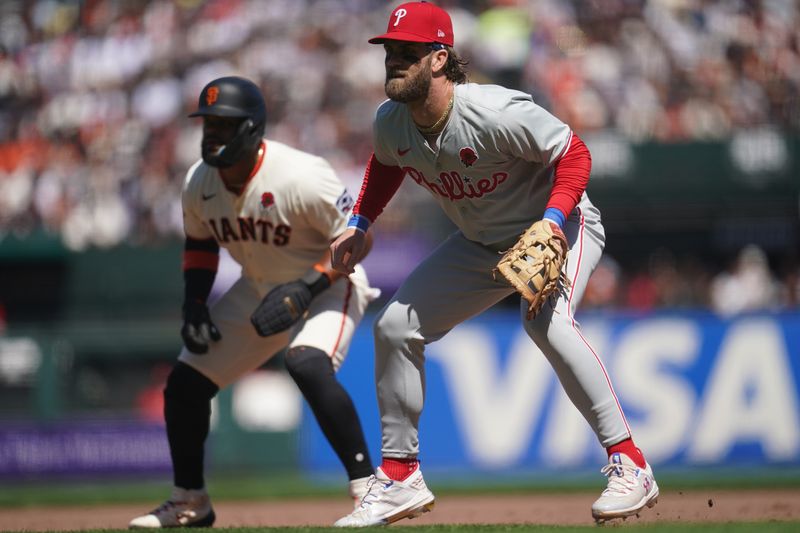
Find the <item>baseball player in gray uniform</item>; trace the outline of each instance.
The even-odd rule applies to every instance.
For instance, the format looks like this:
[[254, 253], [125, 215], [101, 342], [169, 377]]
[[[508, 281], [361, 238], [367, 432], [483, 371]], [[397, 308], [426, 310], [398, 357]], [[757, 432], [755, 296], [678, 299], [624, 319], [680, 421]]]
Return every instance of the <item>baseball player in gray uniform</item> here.
[[367, 242], [367, 228], [378, 217], [406, 176], [428, 191], [459, 228], [411, 273], [374, 321], [376, 382], [382, 428], [382, 462], [369, 484], [369, 491], [355, 511], [336, 522], [337, 526], [354, 527], [384, 524], [423, 513], [433, 508], [434, 496], [425, 483], [419, 465], [418, 423], [425, 399], [425, 345], [441, 338], [455, 326], [491, 307], [515, 291], [492, 275], [502, 251], [509, 249], [532, 223], [545, 218], [557, 232], [564, 232], [569, 246], [566, 276], [569, 281], [556, 299], [531, 320], [526, 319], [527, 302], [522, 302], [521, 315], [525, 331], [549, 360], [567, 394], [590, 425], [610, 459], [602, 471], [607, 477], [607, 487], [591, 509], [596, 521], [632, 515], [655, 503], [659, 492], [650, 466], [632, 440], [631, 431], [600, 357], [582, 335], [574, 316], [590, 275], [600, 259], [605, 241], [599, 213], [585, 193], [592, 161], [585, 145], [568, 126], [534, 103], [529, 95], [497, 86], [467, 83], [463, 62], [453, 49], [453, 32], [449, 14], [428, 2], [409, 2], [391, 11], [387, 31], [369, 42], [384, 45], [387, 100], [379, 106], [374, 123], [374, 148], [348, 230], [331, 245], [333, 268], [352, 274]]
[[[212, 81], [201, 91], [198, 110], [190, 116], [203, 117], [202, 158], [187, 172], [182, 197], [186, 238], [183, 264], [185, 284], [182, 336], [185, 344], [164, 388], [164, 414], [174, 473], [173, 495], [162, 506], [129, 522], [131, 528], [210, 527], [216, 518], [205, 486], [203, 469], [204, 443], [209, 431], [210, 402], [217, 392], [286, 348], [285, 365], [312, 409], [321, 428], [348, 472], [350, 495], [358, 502], [366, 491], [366, 483], [373, 469], [357, 413], [349, 396], [333, 375], [345, 357], [353, 334], [369, 302], [377, 296], [360, 265], [345, 276], [330, 269], [329, 244], [344, 231], [354, 202], [326, 160], [263, 138], [266, 121], [265, 101], [257, 85], [240, 77], [224, 77]], [[221, 245], [242, 267], [242, 277], [209, 309], [205, 303], [215, 279]]]

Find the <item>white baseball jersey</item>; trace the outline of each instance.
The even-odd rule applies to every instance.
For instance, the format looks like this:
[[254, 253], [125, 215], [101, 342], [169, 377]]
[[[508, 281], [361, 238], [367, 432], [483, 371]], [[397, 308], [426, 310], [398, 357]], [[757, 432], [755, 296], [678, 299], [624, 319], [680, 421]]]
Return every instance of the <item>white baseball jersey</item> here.
[[268, 287], [302, 278], [317, 278], [312, 266], [328, 254], [330, 242], [345, 229], [353, 200], [328, 163], [323, 159], [271, 140], [264, 144], [265, 150], [259, 163], [241, 195], [228, 191], [215, 169], [200, 160], [188, 171], [183, 190], [184, 225], [187, 236], [196, 239], [214, 238], [242, 267], [242, 274], [263, 291]]
[[[454, 103], [447, 125], [438, 139], [438, 147], [432, 147], [417, 130], [406, 105], [388, 100], [379, 107], [374, 126], [374, 153], [382, 164], [401, 167], [416, 183], [426, 188], [467, 238], [485, 245], [513, 242], [535, 220], [541, 218], [551, 190], [552, 164], [569, 146], [571, 131], [568, 126], [533, 102], [531, 95], [494, 85], [462, 84], [454, 86]], [[588, 212], [590, 205], [585, 193], [579, 206]]]
[[214, 238], [242, 267], [242, 276], [210, 309], [211, 318], [222, 334], [221, 341], [209, 343], [208, 354], [196, 355], [183, 348], [179, 360], [195, 368], [222, 388], [259, 366], [283, 348], [299, 346], [315, 347], [328, 354], [337, 370], [345, 358], [351, 339], [369, 303], [379, 293], [370, 287], [364, 271], [360, 266], [347, 278], [340, 279], [312, 300], [306, 318], [287, 331], [263, 338], [257, 335], [250, 321], [250, 316], [265, 295], [278, 284], [301, 279], [312, 282], [320, 275], [312, 267], [328, 253], [330, 241], [344, 231], [353, 203], [351, 196], [325, 160], [274, 141], [266, 141], [263, 155], [241, 195], [227, 191], [215, 168], [199, 161], [187, 173], [183, 193], [184, 222], [186, 235], [195, 239]]

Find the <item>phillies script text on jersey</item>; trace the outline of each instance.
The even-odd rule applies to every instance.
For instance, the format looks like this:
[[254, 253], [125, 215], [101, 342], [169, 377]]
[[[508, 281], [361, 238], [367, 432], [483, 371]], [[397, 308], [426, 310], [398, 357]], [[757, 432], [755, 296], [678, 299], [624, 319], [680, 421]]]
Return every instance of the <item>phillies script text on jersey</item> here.
[[223, 243], [245, 241], [259, 241], [265, 244], [272, 244], [276, 246], [286, 246], [289, 242], [292, 227], [284, 224], [278, 224], [265, 220], [255, 220], [251, 217], [238, 217], [233, 225], [227, 217], [223, 217], [217, 220], [208, 218], [209, 224], [218, 242]]
[[463, 198], [480, 198], [492, 192], [509, 177], [507, 172], [496, 172], [489, 178], [481, 178], [477, 179], [467, 176], [461, 176], [457, 171], [441, 172], [437, 180], [439, 183], [430, 180], [420, 171], [412, 167], [403, 167], [403, 172], [408, 173], [417, 184], [427, 187], [433, 193], [451, 200], [459, 200]]

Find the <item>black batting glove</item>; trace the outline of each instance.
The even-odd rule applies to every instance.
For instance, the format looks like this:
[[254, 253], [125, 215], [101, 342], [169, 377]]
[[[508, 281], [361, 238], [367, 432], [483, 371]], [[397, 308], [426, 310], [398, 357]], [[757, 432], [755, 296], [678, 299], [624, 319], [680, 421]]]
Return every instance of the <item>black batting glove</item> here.
[[301, 280], [285, 283], [274, 288], [267, 294], [251, 316], [251, 321], [258, 335], [264, 337], [276, 334], [287, 330], [304, 317], [313, 298], [318, 294], [330, 286], [330, 279], [324, 275], [310, 285]]
[[191, 352], [197, 354], [203, 354], [207, 353], [210, 341], [219, 341], [222, 337], [219, 331], [211, 320], [208, 308], [204, 302], [196, 301], [186, 301], [183, 306], [183, 318], [184, 322], [181, 331], [181, 336], [187, 349]]

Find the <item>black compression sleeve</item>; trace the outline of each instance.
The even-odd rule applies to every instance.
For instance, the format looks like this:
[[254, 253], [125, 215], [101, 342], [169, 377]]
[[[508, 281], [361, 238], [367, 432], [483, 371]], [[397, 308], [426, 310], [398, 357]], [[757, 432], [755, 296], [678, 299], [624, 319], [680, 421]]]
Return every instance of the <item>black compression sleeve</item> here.
[[185, 301], [198, 301], [205, 302], [209, 295], [215, 279], [219, 250], [219, 246], [214, 239], [199, 240], [187, 237], [185, 241], [184, 254], [184, 293]]
[[204, 269], [189, 269], [184, 271], [184, 297], [185, 301], [196, 301], [205, 302], [210, 294], [216, 275], [215, 271]]

